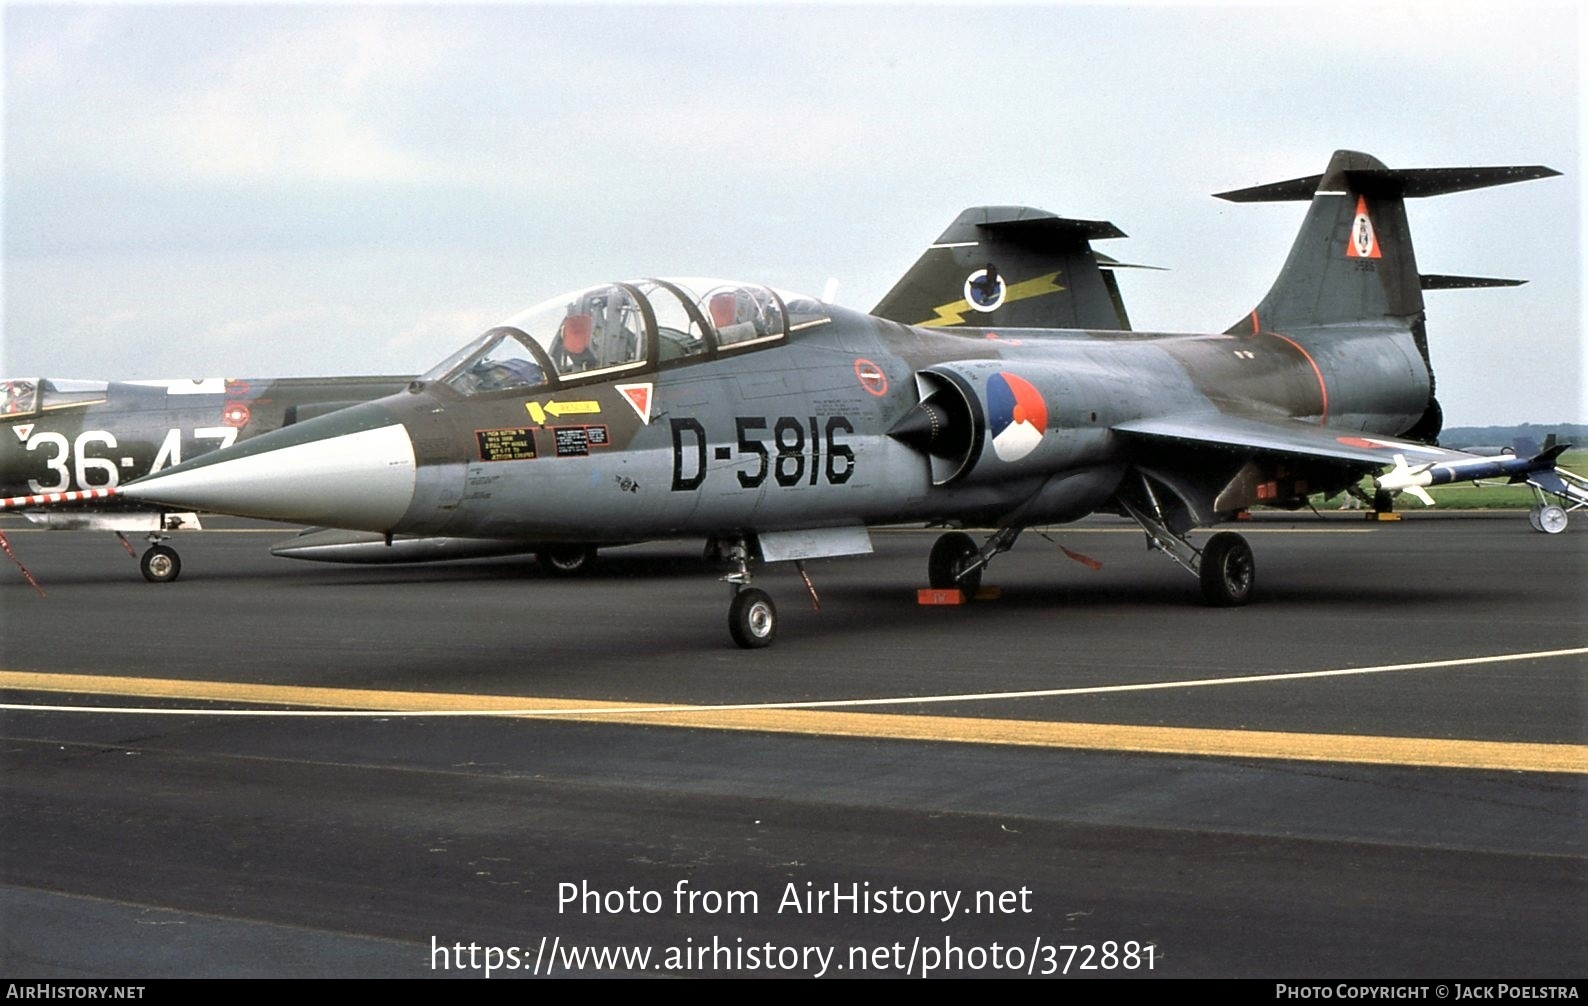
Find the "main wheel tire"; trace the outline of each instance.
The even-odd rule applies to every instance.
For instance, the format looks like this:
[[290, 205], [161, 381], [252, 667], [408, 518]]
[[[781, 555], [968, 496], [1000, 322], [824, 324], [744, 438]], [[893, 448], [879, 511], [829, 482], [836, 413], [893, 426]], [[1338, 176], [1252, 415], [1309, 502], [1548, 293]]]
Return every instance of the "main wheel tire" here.
[[166, 583], [174, 581], [180, 576], [181, 562], [178, 553], [168, 546], [156, 545], [146, 550], [140, 561], [140, 567], [142, 574], [147, 581], [155, 583]]
[[1199, 570], [1199, 577], [1204, 598], [1209, 605], [1224, 607], [1239, 606], [1249, 602], [1255, 583], [1255, 564], [1252, 550], [1244, 538], [1235, 532], [1220, 532], [1212, 537], [1202, 552]]
[[1543, 532], [1543, 528], [1541, 520], [1541, 515], [1544, 505], [1535, 505], [1528, 510], [1528, 517], [1530, 525], [1535, 531]]
[[537, 560], [544, 570], [553, 576], [564, 577], [583, 575], [591, 569], [595, 561], [597, 552], [596, 547], [584, 545], [560, 545], [546, 548], [537, 552]]
[[1394, 494], [1387, 490], [1379, 490], [1374, 493], [1372, 507], [1375, 512], [1382, 513], [1391, 513], [1394, 509]]
[[1539, 511], [1539, 528], [1546, 534], [1559, 534], [1566, 529], [1568, 522], [1568, 515], [1563, 507], [1552, 505], [1546, 505]]
[[730, 632], [738, 647], [750, 649], [767, 647], [773, 642], [777, 627], [777, 617], [775, 605], [768, 593], [756, 588], [745, 588], [736, 593], [730, 606], [729, 619]]
[[934, 589], [960, 589], [968, 599], [974, 597], [980, 586], [983, 567], [977, 567], [971, 572], [960, 575], [980, 553], [972, 537], [962, 532], [949, 532], [940, 536], [934, 544], [929, 557], [928, 569], [930, 586]]

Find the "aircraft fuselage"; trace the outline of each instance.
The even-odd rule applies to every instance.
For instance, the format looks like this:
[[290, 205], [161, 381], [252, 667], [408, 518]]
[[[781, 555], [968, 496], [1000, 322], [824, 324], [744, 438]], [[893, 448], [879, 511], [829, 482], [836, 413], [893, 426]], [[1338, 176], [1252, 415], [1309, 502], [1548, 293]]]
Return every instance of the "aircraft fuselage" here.
[[[1397, 434], [1414, 423], [1429, 401], [1429, 375], [1405, 327], [1375, 324], [1313, 342], [1304, 334], [1208, 335], [912, 328], [824, 305], [824, 319], [752, 354], [697, 361], [600, 382], [466, 396], [435, 380], [269, 438], [274, 452], [298, 442], [326, 458], [350, 456], [327, 442], [341, 441], [368, 462], [350, 470], [330, 462], [318, 487], [253, 500], [252, 514], [404, 534], [591, 542], [719, 533], [728, 526], [748, 533], [914, 520], [1028, 524], [1074, 520], [1105, 506], [1125, 475], [1127, 462], [1113, 427], [1139, 418], [1225, 412], [1287, 418], [1350, 432]], [[964, 427], [943, 443], [910, 442], [895, 430], [924, 397], [942, 403], [945, 422]], [[1036, 436], [1001, 440], [1014, 417], [1005, 399], [1018, 386], [1016, 406]]]

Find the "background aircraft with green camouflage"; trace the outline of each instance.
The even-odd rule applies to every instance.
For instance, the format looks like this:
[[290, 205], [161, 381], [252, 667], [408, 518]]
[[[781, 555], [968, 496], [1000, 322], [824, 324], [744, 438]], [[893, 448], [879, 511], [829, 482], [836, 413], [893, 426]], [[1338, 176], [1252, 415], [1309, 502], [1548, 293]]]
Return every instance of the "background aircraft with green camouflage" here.
[[41, 378], [0, 379], [0, 493], [36, 525], [47, 529], [115, 531], [126, 544], [126, 533], [145, 534], [150, 544], [139, 560], [145, 578], [165, 583], [180, 575], [180, 557], [166, 542], [173, 531], [198, 528], [198, 515], [126, 500], [89, 499], [66, 506], [46, 505], [87, 492], [106, 490], [254, 436], [400, 390], [409, 381], [407, 377], [157, 380], [119, 382]]

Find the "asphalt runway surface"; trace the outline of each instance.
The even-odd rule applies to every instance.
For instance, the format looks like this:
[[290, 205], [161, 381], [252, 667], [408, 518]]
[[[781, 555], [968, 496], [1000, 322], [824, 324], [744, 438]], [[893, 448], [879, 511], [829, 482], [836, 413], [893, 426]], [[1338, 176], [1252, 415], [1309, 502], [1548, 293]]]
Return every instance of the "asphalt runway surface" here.
[[986, 575], [1003, 596], [961, 608], [917, 606], [932, 532], [876, 531], [876, 556], [810, 563], [820, 612], [791, 568], [757, 576], [780, 604], [780, 637], [769, 651], [741, 652], [727, 638], [727, 590], [692, 541], [613, 550], [583, 579], [553, 579], [518, 558], [417, 567], [333, 566], [270, 558], [265, 547], [287, 532], [239, 522], [179, 537], [183, 578], [151, 586], [111, 536], [4, 529], [48, 594], [40, 598], [9, 563], [0, 568], [0, 700], [55, 708], [0, 711], [0, 973], [19, 977], [306, 976], [428, 977], [553, 975], [909, 974], [1334, 977], [1582, 977], [1588, 969], [1588, 528], [1537, 535], [1523, 517], [1412, 517], [1383, 525], [1335, 515], [1261, 518], [1244, 528], [1257, 554], [1257, 600], [1240, 610], [1202, 607], [1195, 582], [1122, 522], [1101, 518], [1051, 532], [1056, 543], [1103, 563], [1095, 572], [1030, 531]]

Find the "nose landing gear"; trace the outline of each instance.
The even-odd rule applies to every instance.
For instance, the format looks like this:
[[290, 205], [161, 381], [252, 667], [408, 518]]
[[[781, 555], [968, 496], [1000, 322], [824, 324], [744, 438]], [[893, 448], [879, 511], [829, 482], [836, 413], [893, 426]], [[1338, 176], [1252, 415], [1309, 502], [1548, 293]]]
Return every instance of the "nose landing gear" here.
[[[181, 575], [181, 559], [174, 548], [154, 542], [143, 554], [140, 560], [140, 570], [147, 581], [154, 583], [166, 583], [174, 581]], [[151, 539], [157, 538], [151, 534]]]

